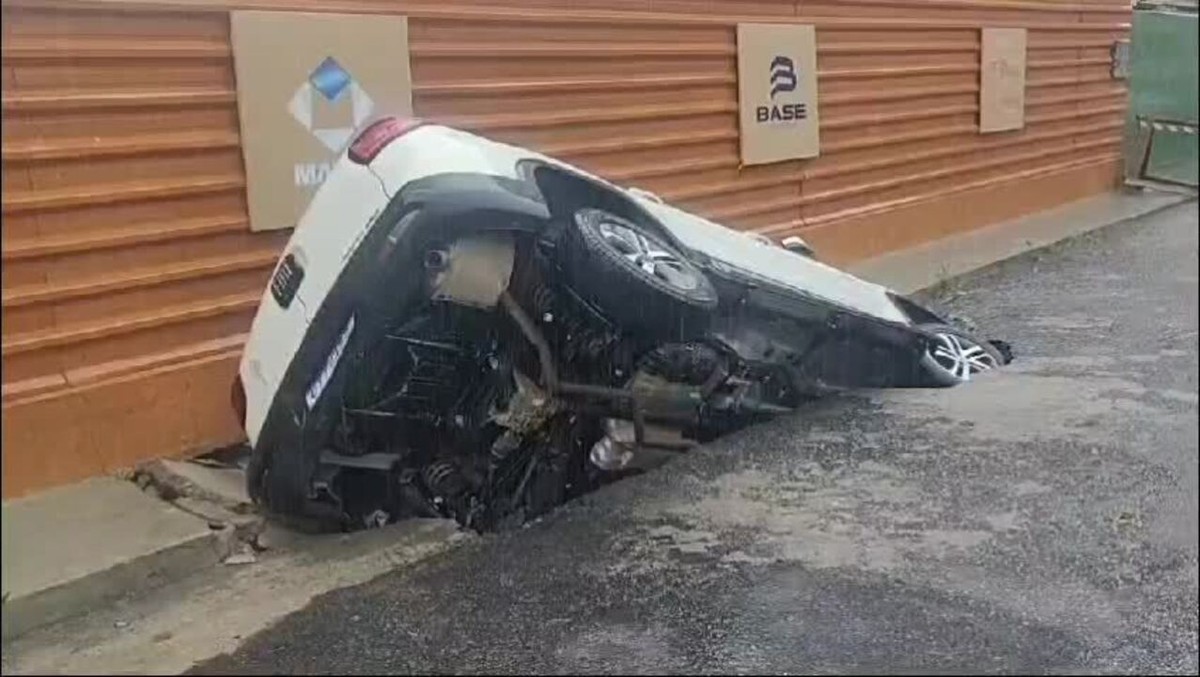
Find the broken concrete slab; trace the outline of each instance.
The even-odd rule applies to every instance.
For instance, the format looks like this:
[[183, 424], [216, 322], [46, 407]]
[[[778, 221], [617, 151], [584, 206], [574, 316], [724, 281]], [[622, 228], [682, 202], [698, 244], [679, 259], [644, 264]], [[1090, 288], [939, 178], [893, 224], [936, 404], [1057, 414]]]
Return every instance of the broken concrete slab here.
[[211, 528], [222, 531], [219, 543], [222, 560], [242, 549], [241, 544], [256, 548], [258, 539], [265, 526], [265, 520], [256, 510], [245, 488], [244, 472], [240, 467], [205, 463], [202, 458], [192, 461], [158, 460], [140, 466], [133, 474], [134, 483], [148, 493], [206, 521]]
[[2, 504], [3, 540], [3, 635], [6, 639], [109, 602], [133, 591], [149, 589], [216, 563], [220, 555], [214, 532], [207, 522], [139, 490], [133, 483], [113, 478], [98, 478]]
[[163, 459], [144, 464], [135, 471], [135, 480], [140, 485], [154, 485], [161, 497], [167, 500], [174, 500], [181, 495], [214, 503], [234, 513], [241, 514], [253, 511], [253, 504], [246, 489], [245, 472], [241, 468], [206, 464], [194, 461]]

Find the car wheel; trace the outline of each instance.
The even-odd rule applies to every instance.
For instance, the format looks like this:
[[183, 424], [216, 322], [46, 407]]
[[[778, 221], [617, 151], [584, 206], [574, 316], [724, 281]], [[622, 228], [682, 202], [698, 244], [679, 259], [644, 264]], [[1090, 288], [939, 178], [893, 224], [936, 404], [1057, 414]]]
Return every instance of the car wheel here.
[[586, 208], [577, 211], [567, 239], [569, 274], [577, 291], [598, 305], [603, 311], [620, 324], [656, 334], [685, 335], [699, 331], [717, 305], [718, 297], [711, 283], [701, 270], [665, 239], [633, 222], [602, 210]]
[[922, 329], [931, 333], [931, 338], [921, 358], [921, 365], [931, 385], [944, 387], [957, 385], [968, 381], [978, 374], [993, 370], [1006, 363], [1005, 358], [992, 343], [979, 339], [964, 329], [949, 325], [922, 325]]

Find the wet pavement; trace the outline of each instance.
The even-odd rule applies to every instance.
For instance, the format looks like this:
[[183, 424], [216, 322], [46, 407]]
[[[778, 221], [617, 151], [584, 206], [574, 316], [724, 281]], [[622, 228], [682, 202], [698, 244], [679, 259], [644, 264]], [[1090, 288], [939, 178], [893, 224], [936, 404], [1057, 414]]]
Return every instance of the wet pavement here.
[[820, 402], [793, 416], [729, 436], [649, 474], [614, 484], [516, 532], [488, 536], [417, 566], [323, 596], [228, 655], [198, 667], [198, 672], [494, 673], [829, 672], [1046, 672], [1193, 673], [1197, 672], [1197, 208], [1194, 202], [999, 266], [957, 283], [940, 300], [1017, 346], [1018, 362], [963, 389], [855, 394]]

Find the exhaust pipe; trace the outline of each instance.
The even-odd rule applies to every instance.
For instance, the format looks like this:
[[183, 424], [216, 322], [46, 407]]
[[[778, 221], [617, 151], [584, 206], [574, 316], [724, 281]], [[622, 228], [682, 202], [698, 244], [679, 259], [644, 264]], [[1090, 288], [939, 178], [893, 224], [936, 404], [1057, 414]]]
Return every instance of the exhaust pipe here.
[[604, 421], [605, 434], [592, 448], [588, 459], [601, 470], [614, 471], [635, 467], [646, 469], [659, 465], [673, 454], [686, 451], [695, 445], [694, 441], [685, 438], [679, 429], [660, 425], [646, 424], [643, 430], [643, 438], [639, 444], [635, 422], [610, 418]]

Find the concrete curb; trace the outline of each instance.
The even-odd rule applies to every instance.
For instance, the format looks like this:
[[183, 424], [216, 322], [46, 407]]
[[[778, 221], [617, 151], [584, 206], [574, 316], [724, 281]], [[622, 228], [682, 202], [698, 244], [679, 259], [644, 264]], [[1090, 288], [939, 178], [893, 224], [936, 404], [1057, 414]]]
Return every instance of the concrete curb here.
[[222, 559], [219, 538], [215, 531], [166, 545], [157, 551], [116, 564], [110, 567], [59, 585], [6, 601], [3, 606], [3, 640], [8, 641], [31, 631], [107, 605], [124, 598], [161, 587], [219, 563]]
[[1144, 193], [1116, 192], [1093, 197], [1018, 219], [933, 241], [916, 247], [887, 254], [851, 265], [848, 269], [854, 274], [907, 294], [929, 289], [953, 279], [1001, 262], [1093, 231], [1131, 221], [1196, 199], [1195, 195], [1183, 195], [1176, 193]]
[[[1084, 200], [1015, 221], [1006, 222], [865, 261], [850, 267], [851, 272], [906, 293], [913, 293], [985, 267], [1105, 227], [1127, 222], [1196, 198], [1188, 195], [1114, 193]], [[231, 521], [225, 530], [210, 529], [211, 516], [189, 509], [176, 511], [194, 521], [197, 528], [187, 537], [164, 541], [156, 549], [123, 559], [103, 568], [57, 584], [17, 595], [3, 604], [3, 638], [6, 642], [37, 628], [92, 611], [104, 605], [160, 587], [219, 564], [230, 553], [229, 539], [239, 524]], [[165, 505], [157, 498], [141, 492], [130, 482], [123, 482], [130, 490], [159, 505]], [[127, 528], [133, 530], [140, 528], [135, 519]], [[177, 507], [188, 509], [186, 500]]]
[[3, 585], [6, 598], [2, 610], [4, 640], [146, 590], [153, 589], [219, 562], [231, 529], [214, 530], [207, 519], [189, 513], [140, 490], [132, 482], [112, 477], [98, 478], [3, 504]]
[[199, 661], [237, 649], [247, 638], [305, 606], [317, 595], [365, 583], [395, 570], [413, 567], [460, 547], [478, 542], [474, 536], [460, 531], [453, 521], [415, 518], [381, 528], [349, 534], [305, 535], [274, 529], [266, 535], [272, 546], [254, 564], [210, 568], [193, 574], [152, 595], [144, 595], [26, 633], [14, 641], [5, 643], [3, 674], [179, 674]]

